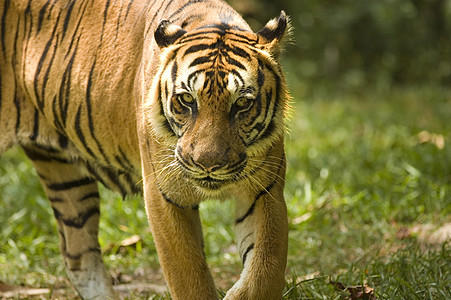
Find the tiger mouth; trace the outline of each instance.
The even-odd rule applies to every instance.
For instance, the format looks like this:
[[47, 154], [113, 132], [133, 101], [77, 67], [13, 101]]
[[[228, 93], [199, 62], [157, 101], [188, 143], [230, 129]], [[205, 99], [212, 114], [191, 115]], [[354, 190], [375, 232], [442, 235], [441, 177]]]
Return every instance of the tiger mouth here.
[[[177, 160], [179, 164], [185, 172], [185, 176], [196, 185], [201, 188], [206, 190], [215, 191], [219, 190], [224, 187], [238, 181], [243, 177], [242, 172], [245, 168], [248, 162], [244, 161], [238, 163], [230, 169], [225, 172], [225, 174], [218, 175], [218, 174], [207, 172], [197, 172], [190, 167], [184, 160], [177, 156]], [[218, 178], [218, 176], [223, 177], [225, 178]]]
[[209, 175], [207, 175], [207, 176], [199, 178], [192, 178], [199, 187], [209, 190], [218, 190], [225, 186], [230, 184], [231, 182], [232, 184], [232, 180], [214, 178]]

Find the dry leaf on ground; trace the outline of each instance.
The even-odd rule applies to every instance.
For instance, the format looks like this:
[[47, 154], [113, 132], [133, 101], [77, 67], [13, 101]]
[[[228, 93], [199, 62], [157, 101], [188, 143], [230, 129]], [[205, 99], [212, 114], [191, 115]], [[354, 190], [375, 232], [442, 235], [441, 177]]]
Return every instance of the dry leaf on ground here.
[[366, 284], [362, 286], [346, 286], [342, 283], [340, 282], [330, 281], [329, 283], [334, 286], [337, 290], [343, 291], [349, 293], [349, 300], [361, 299], [368, 300], [377, 300], [377, 299], [374, 292], [374, 288], [370, 287]]

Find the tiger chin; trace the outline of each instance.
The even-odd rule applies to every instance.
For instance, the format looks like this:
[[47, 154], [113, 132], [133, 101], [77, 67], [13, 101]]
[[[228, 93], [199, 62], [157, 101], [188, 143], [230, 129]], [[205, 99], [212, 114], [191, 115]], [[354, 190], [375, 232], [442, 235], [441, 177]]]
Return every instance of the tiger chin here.
[[288, 19], [284, 11], [255, 34], [238, 13], [221, 0], [159, 0], [87, 1], [8, 0], [0, 2], [0, 154], [15, 143], [19, 145], [34, 164], [57, 220], [60, 246], [70, 281], [83, 299], [118, 299], [102, 259], [97, 236], [100, 211], [97, 181], [123, 195], [142, 194], [160, 262], [172, 297], [176, 299], [217, 299], [218, 295], [203, 250], [204, 244], [198, 206], [205, 199], [227, 199], [235, 202], [235, 227], [237, 246], [243, 265], [240, 278], [227, 292], [225, 299], [280, 299], [284, 288], [288, 238], [287, 212], [283, 194], [286, 163], [284, 149], [285, 120], [289, 99], [286, 83], [279, 61], [283, 43], [289, 31]]

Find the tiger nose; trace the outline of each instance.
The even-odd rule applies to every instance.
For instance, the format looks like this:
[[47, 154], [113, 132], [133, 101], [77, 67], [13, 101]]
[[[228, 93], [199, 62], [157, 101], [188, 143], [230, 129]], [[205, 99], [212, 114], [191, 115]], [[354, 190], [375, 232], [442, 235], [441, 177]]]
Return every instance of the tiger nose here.
[[230, 148], [222, 147], [224, 148], [214, 145], [210, 145], [205, 147], [199, 148], [192, 154], [191, 159], [194, 165], [198, 168], [206, 172], [213, 172], [217, 170], [227, 166], [229, 162], [229, 156]]
[[200, 157], [194, 158], [193, 156], [192, 160], [194, 164], [195, 165], [199, 168], [206, 172], [210, 173], [222, 168], [226, 166], [228, 163], [227, 159], [219, 159], [211, 160], [202, 158], [204, 157]]

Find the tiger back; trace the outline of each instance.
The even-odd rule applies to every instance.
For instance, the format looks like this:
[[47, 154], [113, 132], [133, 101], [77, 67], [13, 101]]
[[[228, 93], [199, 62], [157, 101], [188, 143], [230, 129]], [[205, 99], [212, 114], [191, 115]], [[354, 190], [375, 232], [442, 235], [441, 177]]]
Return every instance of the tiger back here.
[[199, 217], [199, 204], [207, 198], [231, 199], [236, 203], [235, 222], [238, 249], [242, 258], [243, 268], [240, 278], [227, 293], [226, 299], [280, 299], [284, 285], [287, 244], [287, 216], [283, 194], [285, 167], [283, 139], [288, 98], [285, 80], [278, 60], [282, 42], [287, 30], [287, 17], [283, 12], [256, 34], [230, 6], [219, 0], [188, 1], [124, 0], [87, 1], [4, 0], [0, 7], [0, 154], [16, 143], [20, 145], [35, 166], [57, 221], [61, 250], [71, 282], [83, 299], [117, 297], [102, 259], [97, 237], [100, 210], [97, 180], [123, 195], [142, 194], [161, 265], [172, 296], [176, 299], [217, 299], [217, 293], [204, 256], [202, 230]]

